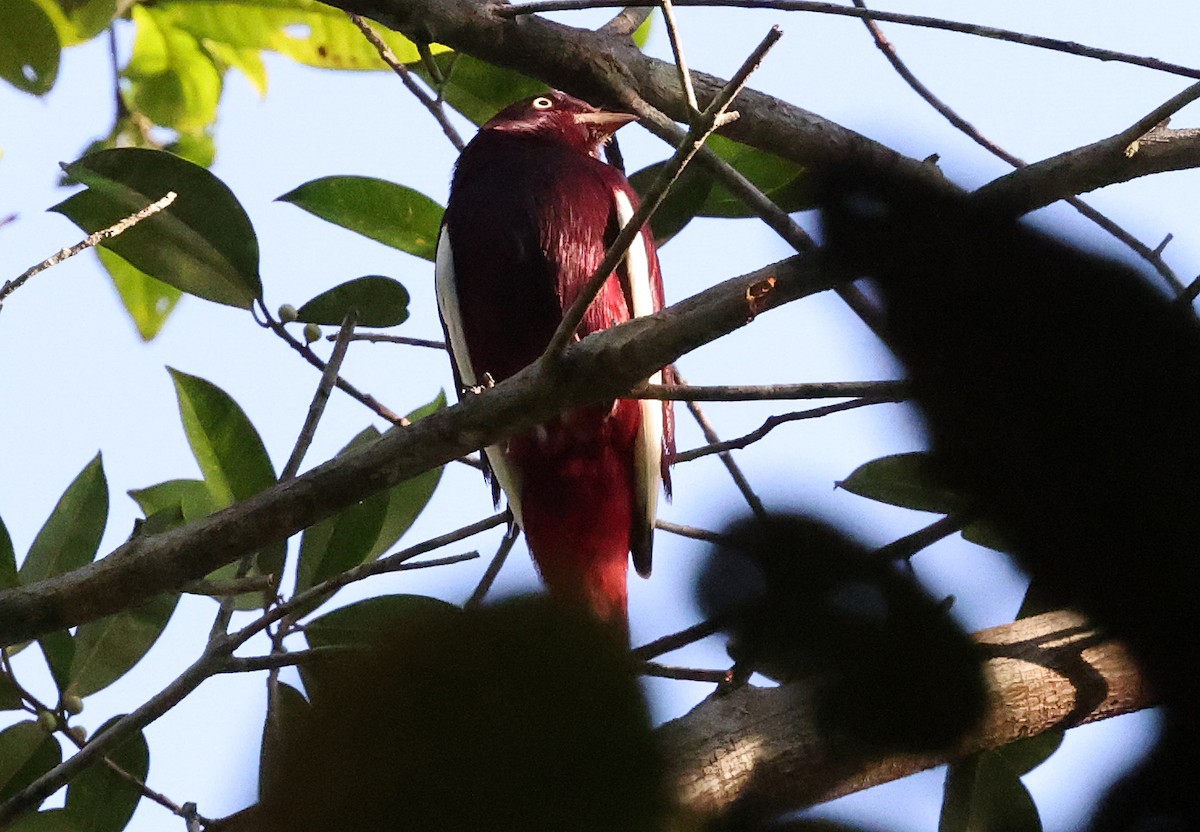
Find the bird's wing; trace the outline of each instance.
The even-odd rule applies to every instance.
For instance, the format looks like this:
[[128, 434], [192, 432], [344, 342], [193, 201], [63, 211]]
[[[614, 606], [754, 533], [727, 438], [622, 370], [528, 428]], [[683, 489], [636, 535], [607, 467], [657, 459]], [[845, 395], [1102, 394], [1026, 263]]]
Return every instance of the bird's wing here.
[[[659, 492], [663, 478], [665, 408], [663, 402], [644, 398], [639, 401], [641, 420], [634, 448], [635, 499], [633, 528], [631, 534], [631, 552], [634, 565], [640, 576], [649, 576], [652, 564], [652, 543]], [[662, 307], [662, 289], [656, 253], [644, 229], [631, 245], [623, 262], [622, 275], [627, 282], [631, 316], [638, 317], [652, 314]], [[623, 228], [633, 216], [634, 210], [630, 197], [623, 190], [615, 188], [613, 192], [619, 225]], [[649, 378], [650, 383], [661, 383], [663, 375], [660, 371]]]
[[[438, 309], [450, 354], [460, 398], [465, 387], [475, 387], [479, 383], [471, 364], [457, 289], [454, 260], [448, 228], [443, 224], [436, 249], [435, 282]], [[503, 450], [499, 445], [485, 447], [485, 471], [492, 483], [494, 501], [498, 504], [500, 488], [506, 494], [509, 506], [518, 526], [522, 526], [519, 471], [509, 463]]]

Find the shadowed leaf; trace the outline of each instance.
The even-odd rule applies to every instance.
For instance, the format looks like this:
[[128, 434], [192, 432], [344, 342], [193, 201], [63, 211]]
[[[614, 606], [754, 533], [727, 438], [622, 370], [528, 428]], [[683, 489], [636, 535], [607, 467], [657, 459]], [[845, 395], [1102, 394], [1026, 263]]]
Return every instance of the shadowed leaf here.
[[348, 312], [353, 311], [357, 314], [356, 322], [358, 326], [373, 327], [391, 327], [403, 323], [408, 317], [409, 294], [402, 284], [388, 277], [373, 275], [358, 278], [336, 286], [312, 299], [300, 307], [296, 317], [301, 322], [331, 325], [340, 325]]

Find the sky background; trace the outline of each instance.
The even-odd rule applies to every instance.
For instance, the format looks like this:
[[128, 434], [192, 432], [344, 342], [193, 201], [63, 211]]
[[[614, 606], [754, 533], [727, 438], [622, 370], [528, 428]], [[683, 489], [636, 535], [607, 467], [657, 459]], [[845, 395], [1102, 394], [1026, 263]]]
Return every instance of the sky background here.
[[[139, 513], [125, 491], [198, 473], [184, 438], [166, 365], [208, 379], [235, 397], [258, 428], [278, 469], [290, 451], [319, 377], [288, 348], [241, 311], [185, 297], [155, 342], [141, 342], [91, 253], [39, 275], [7, 301], [0, 319], [0, 510], [20, 558], [68, 483], [100, 449], [112, 500], [103, 553], [122, 543]], [[218, 159], [213, 168], [245, 206], [258, 232], [268, 307], [302, 302], [341, 281], [372, 272], [396, 277], [410, 290], [412, 318], [396, 332], [439, 339], [431, 265], [327, 224], [274, 199], [310, 179], [333, 174], [369, 174], [416, 188], [444, 204], [455, 151], [391, 74], [320, 72], [268, 55], [271, 88], [265, 100], [236, 72], [228, 76], [217, 129]], [[679, 9], [690, 65], [726, 78], [775, 22], [786, 34], [751, 84], [921, 159], [937, 152], [946, 175], [966, 188], [985, 183], [1008, 168], [949, 127], [894, 74], [856, 19], [762, 11]], [[987, 136], [1031, 162], [1118, 132], [1188, 85], [1185, 78], [955, 34], [892, 25], [884, 30], [916, 74]], [[74, 160], [112, 121], [112, 80], [106, 44], [97, 42], [66, 51], [56, 88], [42, 100], [0, 87], [0, 216], [19, 215], [0, 231], [0, 280], [12, 278], [82, 235], [64, 217], [44, 212], [68, 193], [57, 187], [58, 163]], [[918, 420], [902, 406], [884, 405], [783, 427], [736, 456], [768, 507], [799, 509], [829, 518], [872, 545], [882, 545], [937, 518], [871, 503], [832, 487], [865, 460], [923, 446]], [[265, 695], [262, 674], [215, 677], [147, 731], [152, 756], [150, 784], [177, 802], [196, 801], [203, 815], [218, 818], [252, 801]], [[794, 303], [681, 360], [679, 369], [693, 383], [775, 383], [893, 378], [900, 370], [870, 334], [831, 294]], [[1193, 0], [1144, 3], [1010, 0], [970, 4], [912, 1], [887, 9], [980, 22], [1188, 64], [1200, 13]], [[1077, 828], [1098, 791], [1148, 744], [1155, 716], [1142, 713], [1070, 732], [1063, 750], [1028, 778], [1049, 832]], [[1186, 282], [1200, 272], [1200, 173], [1146, 177], [1087, 197], [1151, 247], [1173, 232], [1165, 257]], [[661, 251], [668, 303], [788, 255], [787, 247], [758, 222], [698, 220]], [[935, 595], [955, 594], [955, 613], [970, 630], [1011, 621], [1024, 583], [1004, 557], [954, 537], [915, 556], [914, 569]], [[211, 600], [185, 597], [162, 639], [135, 670], [88, 702], [78, 722], [92, 729], [158, 691], [199, 653], [216, 607]], [[433, 350], [356, 343], [346, 362], [344, 376], [400, 413], [421, 405], [452, 385], [446, 355]], [[694, 622], [688, 591], [701, 546], [660, 532], [653, 580], [632, 582], [631, 616], [635, 644]], [[911, 832], [936, 829], [942, 775], [935, 770], [836, 803], [824, 809], [875, 827]], [[335, 605], [380, 593], [429, 593], [460, 603], [468, 596], [499, 539], [491, 532], [444, 551], [480, 550], [482, 560], [443, 569], [376, 577], [338, 593]], [[660, 511], [667, 520], [712, 528], [745, 508], [715, 457], [678, 468], [675, 501]], [[491, 514], [490, 498], [476, 471], [450, 465], [433, 500], [402, 546]], [[373, 419], [368, 410], [335, 394], [304, 467], [324, 461]], [[769, 415], [804, 404], [712, 403], [705, 408], [726, 439], [754, 429]], [[651, 680], [646, 683], [656, 720], [681, 715], [710, 689], [697, 684]], [[1062, 206], [1038, 212], [1035, 220], [1092, 248], [1125, 254]], [[620, 132], [627, 165], [631, 172], [669, 155], [670, 150], [635, 125]], [[496, 593], [530, 591], [538, 582], [521, 545], [503, 570]], [[668, 656], [673, 663], [717, 668], [726, 662], [719, 639]], [[53, 698], [35, 650], [16, 661], [22, 682]], [[144, 800], [130, 828], [140, 832], [179, 822]], [[680, 450], [703, 442], [680, 406]], [[556, 15], [572, 25], [599, 25], [606, 13]], [[669, 52], [664, 31], [656, 24], [648, 50], [664, 58]], [[1177, 114], [1171, 126], [1198, 126], [1200, 107]], [[122, 63], [129, 52], [131, 28], [119, 28]]]

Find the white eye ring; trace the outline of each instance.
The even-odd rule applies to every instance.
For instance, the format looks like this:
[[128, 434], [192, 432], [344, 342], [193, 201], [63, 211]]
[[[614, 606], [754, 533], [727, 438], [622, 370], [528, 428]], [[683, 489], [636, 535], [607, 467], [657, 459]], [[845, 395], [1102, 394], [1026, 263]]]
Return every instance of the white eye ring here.
[[547, 110], [553, 108], [553, 103], [551, 99], [543, 96], [533, 99], [532, 104], [533, 108], [539, 110]]

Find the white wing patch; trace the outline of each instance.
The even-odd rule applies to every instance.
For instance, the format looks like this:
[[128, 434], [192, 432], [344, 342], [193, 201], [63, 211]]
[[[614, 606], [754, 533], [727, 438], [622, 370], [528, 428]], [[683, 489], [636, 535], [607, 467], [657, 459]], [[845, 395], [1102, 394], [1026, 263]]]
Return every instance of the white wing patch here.
[[[473, 387], [479, 383], [470, 361], [459, 302], [451, 242], [448, 228], [443, 225], [437, 246], [435, 272], [435, 286], [437, 302], [447, 336], [450, 355], [462, 384]], [[508, 462], [505, 445], [495, 444], [484, 449], [493, 474], [506, 496], [511, 510], [518, 526], [523, 526], [520, 501], [520, 476], [515, 467]]]
[[[644, 399], [639, 401], [641, 413], [641, 425], [635, 441], [636, 512], [639, 527], [652, 529], [655, 521], [662, 476], [661, 467], [663, 448], [663, 406], [661, 401]], [[643, 230], [626, 253], [626, 264], [629, 278], [632, 316], [641, 317], [655, 313], [653, 292], [651, 285], [649, 259]], [[622, 190], [613, 190], [619, 224], [624, 227], [633, 216], [634, 210], [628, 197]], [[650, 383], [659, 384], [662, 380], [661, 370], [649, 378]]]

